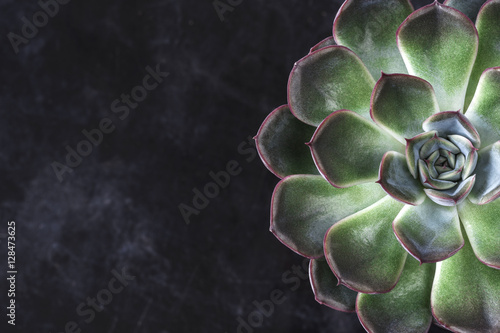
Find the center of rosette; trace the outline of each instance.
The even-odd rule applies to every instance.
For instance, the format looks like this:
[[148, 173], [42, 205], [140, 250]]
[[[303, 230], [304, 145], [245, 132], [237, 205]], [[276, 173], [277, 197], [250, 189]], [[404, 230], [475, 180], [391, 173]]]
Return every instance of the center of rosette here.
[[462, 135], [457, 134], [439, 135], [438, 131], [434, 130], [422, 134], [414, 138], [407, 141], [407, 160], [409, 168], [415, 178], [419, 178], [428, 197], [435, 202], [441, 205], [450, 206], [456, 205], [466, 197], [472, 188], [476, 177], [473, 173], [477, 163], [477, 149], [469, 139]]
[[439, 190], [446, 190], [457, 186], [459, 182], [464, 180], [471, 175], [475, 167], [476, 160], [471, 152], [475, 149], [467, 138], [459, 135], [451, 135], [446, 138], [439, 137], [437, 132], [433, 137], [425, 142], [420, 149], [419, 154], [418, 166], [420, 179], [424, 187]]

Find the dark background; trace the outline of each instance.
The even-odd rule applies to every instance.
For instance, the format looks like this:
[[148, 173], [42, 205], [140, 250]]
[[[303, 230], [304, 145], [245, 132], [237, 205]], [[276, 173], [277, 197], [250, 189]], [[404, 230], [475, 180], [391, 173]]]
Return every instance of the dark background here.
[[[341, 1], [283, 0], [278, 1], [244, 0], [220, 19], [210, 0], [70, 1], [15, 53], [7, 36], [10, 31], [20, 35], [24, 16], [30, 21], [41, 8], [36, 1], [1, 0], [0, 5], [1, 52], [0, 133], [0, 237], [6, 236], [7, 221], [16, 221], [17, 315], [15, 328], [8, 326], [7, 332], [65, 332], [65, 324], [74, 320], [82, 332], [124, 333], [237, 332], [238, 317], [248, 321], [258, 302], [267, 301], [275, 288], [283, 292], [283, 299], [253, 332], [364, 332], [355, 314], [340, 313], [316, 303], [308, 281], [292, 271], [294, 265], [300, 266], [303, 259], [286, 248], [268, 231], [270, 196], [278, 179], [267, 171], [246, 142], [248, 136], [253, 136], [270, 110], [286, 102], [286, 86], [290, 68], [317, 42], [331, 34], [331, 26]], [[66, 146], [74, 148], [84, 138], [82, 131], [97, 128], [102, 118], [111, 118], [115, 127], [89, 155], [59, 182], [50, 164], [55, 161], [65, 164]], [[230, 160], [238, 161], [241, 172], [186, 224], [178, 208], [181, 203], [192, 206], [193, 189], [201, 190], [211, 181], [210, 172], [223, 171]], [[109, 105], [143, 81], [147, 66], [157, 66], [170, 75], [121, 121]], [[136, 278], [101, 309], [90, 323], [76, 313], [77, 306], [107, 287], [114, 271], [124, 269]], [[6, 286], [5, 279], [7, 254], [5, 240], [0, 238], [1, 320], [5, 326]], [[415, 1], [416, 8], [433, 1]], [[442, 332], [434, 327], [430, 332]]]

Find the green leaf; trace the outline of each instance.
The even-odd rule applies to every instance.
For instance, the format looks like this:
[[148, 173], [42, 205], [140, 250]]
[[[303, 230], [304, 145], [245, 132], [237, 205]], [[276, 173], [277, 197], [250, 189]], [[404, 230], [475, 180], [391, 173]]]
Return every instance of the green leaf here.
[[323, 240], [326, 232], [332, 225], [341, 219], [369, 206], [386, 195], [379, 185], [373, 183], [360, 185], [346, 189], [336, 189], [320, 176], [308, 175], [294, 175], [283, 179], [276, 187], [273, 196], [271, 210], [271, 230], [278, 239], [294, 251], [309, 258], [317, 258], [323, 256]]
[[483, 146], [487, 146], [499, 140], [500, 140], [500, 67], [485, 70], [480, 79], [473, 99], [467, 111], [466, 116], [476, 128], [481, 138]]
[[[448, 139], [459, 148], [464, 157], [466, 156], [461, 174], [462, 181], [472, 175], [474, 171], [477, 164], [478, 155], [477, 150], [471, 142], [466, 138], [460, 135], [448, 135]], [[454, 168], [457, 169], [457, 167]]]
[[391, 151], [385, 154], [383, 158], [380, 166], [378, 183], [382, 186], [385, 191], [395, 199], [404, 203], [412, 205], [420, 205], [426, 197], [421, 184], [417, 180], [413, 178], [411, 174], [408, 170], [407, 163], [404, 155]]
[[422, 132], [422, 122], [429, 117], [439, 111], [439, 105], [431, 85], [427, 82], [417, 77], [401, 74], [396, 74], [390, 75], [382, 74], [382, 76], [375, 86], [372, 96], [371, 107], [371, 116], [374, 121], [405, 145], [405, 138], [412, 138]]
[[403, 152], [404, 146], [382, 130], [372, 122], [351, 111], [341, 110], [333, 113], [324, 120], [316, 131], [310, 144], [315, 163], [321, 174], [336, 187], [346, 187], [377, 180], [380, 163], [385, 152], [391, 150]]
[[474, 95], [479, 79], [484, 70], [488, 68], [500, 66], [500, 24], [497, 23], [500, 21], [500, 0], [490, 0], [485, 3], [478, 14], [476, 22], [476, 26], [479, 36], [479, 47], [476, 61], [474, 65], [467, 91], [467, 94], [465, 108], [466, 109]]
[[331, 227], [325, 237], [324, 249], [326, 258], [332, 270], [341, 283], [354, 290], [365, 293], [378, 293], [387, 292], [395, 286], [403, 269], [407, 254], [405, 250], [401, 247], [394, 234], [391, 227], [392, 221], [404, 205], [388, 196], [371, 206], [340, 221]]
[[422, 263], [437, 262], [445, 259], [451, 256], [461, 249], [464, 244], [464, 240], [460, 228], [460, 222], [457, 213], [456, 207], [448, 207], [437, 205], [428, 198], [424, 203], [418, 206], [405, 206], [400, 212], [393, 222], [394, 232], [401, 243], [407, 250], [410, 254]]
[[317, 302], [337, 310], [347, 312], [354, 312], [355, 308], [356, 298], [358, 293], [342, 285], [339, 285], [337, 279], [324, 259], [314, 259], [310, 261], [309, 274], [312, 288]]
[[287, 105], [283, 105], [270, 113], [261, 126], [256, 136], [256, 144], [259, 155], [267, 168], [273, 173], [280, 178], [294, 174], [319, 174], [311, 155], [310, 151], [305, 143], [309, 142], [316, 128], [303, 123], [293, 116]]
[[474, 252], [480, 261], [489, 266], [500, 269], [500, 226], [498, 218], [500, 215], [500, 200], [494, 201], [486, 205], [474, 205], [467, 200], [457, 207], [460, 219], [465, 229]]
[[481, 205], [486, 204], [494, 200], [500, 196], [500, 141], [497, 142], [479, 151], [477, 164], [474, 171], [476, 174], [476, 182], [469, 196], [469, 200], [474, 203]]
[[470, 140], [473, 145], [477, 148], [479, 148], [481, 144], [480, 136], [473, 124], [462, 114], [458, 111], [445, 111], [432, 115], [423, 122], [422, 126], [425, 131], [430, 131], [434, 130], [437, 131], [439, 136], [444, 137], [450, 135], [460, 135]]
[[418, 162], [420, 180], [424, 187], [429, 189], [444, 190], [450, 189], [457, 185], [457, 183], [452, 181], [437, 179], [433, 178], [430, 174], [430, 170], [424, 161], [420, 159]]
[[429, 131], [431, 132], [426, 132], [418, 135], [410, 139], [406, 139], [406, 150], [405, 152], [409, 171], [414, 176], [412, 177], [417, 178], [418, 174], [418, 162], [420, 158], [420, 150], [427, 142], [433, 138], [437, 137], [437, 131]]
[[369, 69], [373, 77], [378, 78], [381, 71], [389, 73], [406, 73], [406, 68], [397, 47], [396, 41], [394, 37], [399, 26], [404, 20], [413, 10], [411, 3], [406, 0], [376, 0], [372, 1], [360, 0], [346, 0], [338, 13], [334, 22], [333, 34], [338, 44], [348, 47], [355, 52], [359, 56]]
[[412, 258], [408, 258], [398, 283], [394, 289], [387, 293], [374, 295], [363, 294], [359, 294], [357, 300], [357, 310], [358, 316], [365, 329], [369, 332], [378, 333], [392, 332], [419, 333], [426, 333], [432, 322], [432, 314], [430, 308], [430, 294], [435, 271], [435, 264], [429, 264], [420, 265], [417, 261]]
[[486, 1], [484, 0], [446, 0], [443, 4], [447, 6], [449, 6], [456, 9], [460, 11], [466, 15], [474, 22], [481, 7]]
[[465, 95], [471, 71], [477, 54], [478, 40], [477, 32], [471, 21], [463, 14], [456, 10], [441, 4], [436, 1], [432, 4], [421, 8], [410, 15], [401, 25], [397, 34], [398, 46], [410, 75], [418, 76], [427, 81], [433, 86], [441, 111], [446, 111], [463, 109]]
[[452, 257], [436, 264], [436, 274], [431, 294], [431, 304], [434, 316], [441, 324], [454, 332], [481, 333], [500, 333], [500, 271], [482, 264], [475, 256], [469, 243], [466, 238], [465, 246], [456, 254]]
[[425, 192], [430, 199], [436, 203], [443, 206], [454, 206], [459, 204], [464, 201], [469, 194], [473, 188], [476, 180], [476, 175], [473, 175], [459, 183], [458, 185], [450, 189], [446, 190], [437, 190], [428, 188], [424, 189]]
[[319, 125], [324, 118], [334, 111], [341, 109], [349, 109], [359, 113], [368, 118], [371, 93], [375, 83], [372, 77], [360, 59], [349, 49], [339, 46], [330, 46], [322, 48], [308, 55], [297, 62], [291, 72], [288, 85], [288, 103], [294, 115], [300, 120], [308, 124], [315, 126]]
[[309, 53], [312, 53], [320, 49], [328, 46], [332, 46], [336, 45], [336, 43], [333, 36], [330, 36], [321, 41], [311, 48]]

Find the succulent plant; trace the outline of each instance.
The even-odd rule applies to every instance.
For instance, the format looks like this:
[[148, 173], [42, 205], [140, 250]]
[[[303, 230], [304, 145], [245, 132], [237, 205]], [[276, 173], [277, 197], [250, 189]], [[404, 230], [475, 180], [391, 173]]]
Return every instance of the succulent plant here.
[[455, 332], [500, 332], [500, 200], [496, 200], [500, 195], [500, 73], [500, 23], [500, 0], [447, 0], [442, 4], [436, 1], [415, 11], [407, 0], [346, 0], [334, 20], [333, 35], [314, 46], [309, 54], [295, 63], [288, 81], [288, 104], [275, 109], [264, 121], [256, 137], [258, 151], [266, 167], [281, 179], [274, 191], [271, 204], [271, 230], [280, 241], [297, 253], [310, 259], [310, 280], [317, 301], [338, 310], [356, 313], [367, 332], [427, 332], [432, 322]]

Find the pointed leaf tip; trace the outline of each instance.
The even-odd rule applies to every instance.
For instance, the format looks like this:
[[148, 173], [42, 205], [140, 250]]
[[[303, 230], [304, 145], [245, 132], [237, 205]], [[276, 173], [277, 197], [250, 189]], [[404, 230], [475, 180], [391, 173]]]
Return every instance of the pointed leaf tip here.
[[340, 190], [331, 186], [322, 176], [308, 175], [293, 175], [285, 178], [279, 182], [273, 193], [271, 208], [271, 227], [276, 237], [283, 243], [298, 254], [310, 258], [318, 258], [323, 256], [323, 242], [326, 231], [337, 221], [365, 208], [384, 196], [384, 192], [378, 185], [371, 183]]
[[274, 174], [280, 178], [293, 174], [317, 174], [319, 173], [315, 166], [310, 153], [310, 150], [303, 146], [303, 143], [310, 140], [315, 130], [315, 128], [304, 123], [295, 118], [287, 105], [283, 105], [272, 111], [264, 121], [255, 137], [257, 150], [265, 166]]
[[[384, 154], [389, 150], [404, 152], [404, 146], [371, 121], [349, 110], [339, 110], [329, 115], [320, 125], [313, 136], [314, 145], [312, 151], [313, 158], [320, 173], [335, 187], [347, 187], [377, 180], [380, 163]], [[354, 148], [357, 154], [352, 154]], [[363, 133], [362, 137], [357, 133]]]
[[[462, 13], [450, 7], [444, 6], [437, 2], [421, 8], [413, 12], [401, 25], [397, 33], [398, 46], [409, 73], [422, 78], [429, 82], [434, 88], [441, 110], [454, 110], [463, 108], [465, 97], [470, 75], [476, 58], [478, 46], [478, 35], [474, 24]], [[444, 33], [447, 38], [442, 38]]]

